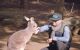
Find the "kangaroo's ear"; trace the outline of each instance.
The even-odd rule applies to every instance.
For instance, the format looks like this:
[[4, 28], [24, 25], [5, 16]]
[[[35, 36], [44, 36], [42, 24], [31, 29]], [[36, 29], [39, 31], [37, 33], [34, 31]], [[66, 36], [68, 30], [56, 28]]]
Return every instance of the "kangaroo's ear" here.
[[31, 17], [30, 20], [33, 21], [34, 21], [34, 17]]
[[31, 17], [30, 19], [31, 23], [34, 23], [34, 17]]
[[24, 16], [24, 17], [28, 22], [30, 19], [28, 17]]

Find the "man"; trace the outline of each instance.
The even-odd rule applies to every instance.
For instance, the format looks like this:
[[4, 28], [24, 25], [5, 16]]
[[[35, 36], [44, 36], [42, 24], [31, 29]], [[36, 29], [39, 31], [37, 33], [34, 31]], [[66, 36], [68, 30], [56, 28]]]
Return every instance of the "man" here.
[[62, 16], [62, 14], [58, 13], [54, 13], [49, 20], [50, 20], [50, 23], [46, 25], [42, 26], [39, 28], [39, 32], [49, 31], [49, 39], [47, 40], [49, 43], [49, 47], [46, 47], [50, 50], [69, 50], [70, 46], [71, 38], [71, 32], [69, 26], [63, 23]]

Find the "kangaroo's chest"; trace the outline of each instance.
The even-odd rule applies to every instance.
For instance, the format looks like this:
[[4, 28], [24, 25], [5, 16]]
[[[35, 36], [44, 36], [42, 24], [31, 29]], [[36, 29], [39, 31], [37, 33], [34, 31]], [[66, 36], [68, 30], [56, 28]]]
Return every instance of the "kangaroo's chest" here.
[[[29, 41], [30, 37], [31, 39], [32, 34], [30, 33], [28, 33], [22, 30], [23, 31], [21, 31], [17, 33], [17, 32], [13, 34], [10, 38], [10, 41], [12, 41], [16, 43], [16, 44], [25, 43], [28, 41]], [[24, 32], [25, 32], [25, 33], [24, 34]]]

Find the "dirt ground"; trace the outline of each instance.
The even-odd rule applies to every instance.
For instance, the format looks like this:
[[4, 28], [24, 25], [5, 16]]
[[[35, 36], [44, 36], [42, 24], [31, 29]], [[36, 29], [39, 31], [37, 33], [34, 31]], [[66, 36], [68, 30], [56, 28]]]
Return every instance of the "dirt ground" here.
[[[34, 39], [33, 40], [31, 39], [28, 44], [28, 42], [26, 47], [25, 50], [47, 50], [45, 47], [47, 47], [48, 46], [48, 43], [44, 40], [43, 39], [40, 39], [41, 42], [39, 42], [39, 39], [36, 40], [36, 39]], [[70, 50], [80, 50], [80, 36], [75, 36], [73, 37], [72, 44]], [[3, 36], [3, 37], [0, 37], [0, 50], [7, 50], [7, 40], [9, 36]], [[33, 36], [32, 38], [37, 37], [37, 36]], [[37, 41], [38, 40], [38, 41]]]

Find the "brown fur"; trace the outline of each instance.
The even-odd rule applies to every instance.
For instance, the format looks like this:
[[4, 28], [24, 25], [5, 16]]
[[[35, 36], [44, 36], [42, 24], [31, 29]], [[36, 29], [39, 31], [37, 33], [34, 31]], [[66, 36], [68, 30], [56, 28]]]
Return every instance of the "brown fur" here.
[[28, 24], [27, 28], [24, 29], [16, 32], [14, 34], [13, 32], [13, 36], [12, 34], [8, 40], [8, 45], [7, 43], [8, 47], [8, 50], [24, 50], [27, 42], [28, 42], [33, 34], [34, 32], [35, 34], [38, 30], [37, 24], [36, 23], [33, 18], [27, 19], [29, 18], [25, 17], [28, 22]]

